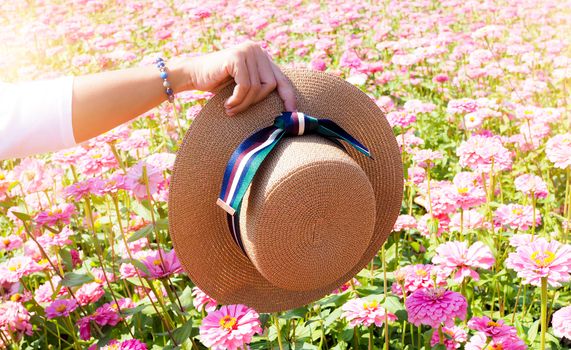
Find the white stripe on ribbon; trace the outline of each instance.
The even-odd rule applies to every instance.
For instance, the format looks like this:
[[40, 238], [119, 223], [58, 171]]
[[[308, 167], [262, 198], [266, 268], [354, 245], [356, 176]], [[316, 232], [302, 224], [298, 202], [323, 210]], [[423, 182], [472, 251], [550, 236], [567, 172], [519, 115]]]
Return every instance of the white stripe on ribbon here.
[[248, 161], [256, 152], [272, 143], [275, 139], [284, 129], [276, 129], [270, 136], [266, 141], [246, 154], [240, 163], [233, 180], [229, 193], [227, 200], [225, 201], [229, 206], [232, 201], [234, 194], [242, 172], [243, 172], [245, 166]]
[[303, 135], [305, 126], [304, 123], [305, 119], [304, 118], [304, 114], [300, 112], [296, 112], [296, 115], [298, 119], [298, 135]]

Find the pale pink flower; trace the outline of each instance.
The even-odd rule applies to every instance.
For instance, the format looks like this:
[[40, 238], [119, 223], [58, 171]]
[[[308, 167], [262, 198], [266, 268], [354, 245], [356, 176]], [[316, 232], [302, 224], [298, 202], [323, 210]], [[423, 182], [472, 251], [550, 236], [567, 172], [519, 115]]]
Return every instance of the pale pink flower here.
[[143, 170], [145, 168], [148, 181], [148, 189], [151, 196], [157, 192], [160, 184], [164, 179], [161, 171], [154, 166], [149, 164], [144, 161], [140, 161], [134, 166], [129, 169], [126, 176], [125, 183], [127, 188], [132, 191], [134, 196], [139, 199], [147, 198], [147, 190]]
[[565, 134], [560, 134], [553, 137], [547, 141], [545, 151], [548, 159], [554, 163], [555, 168], [566, 168], [571, 166], [571, 133], [567, 133]]
[[541, 286], [541, 277], [547, 278], [548, 284], [553, 287], [559, 287], [562, 282], [566, 282], [570, 280], [571, 260], [571, 246], [566, 244], [562, 244], [557, 241], [553, 240], [549, 242], [542, 237], [538, 237], [529, 243], [518, 246], [515, 252], [510, 253], [506, 261], [506, 266], [516, 271], [518, 276], [523, 279], [523, 284], [530, 284], [536, 286]]
[[23, 277], [36, 272], [43, 270], [43, 267], [34, 261], [31, 257], [22, 255], [18, 255], [0, 264], [0, 283], [4, 283], [7, 282], [12, 283], [17, 282]]
[[452, 100], [448, 101], [447, 112], [450, 114], [461, 114], [470, 113], [476, 111], [478, 107], [478, 105], [476, 101], [472, 99], [466, 98], [462, 98], [464, 99]]
[[465, 346], [464, 350], [523, 350], [527, 349], [527, 345], [517, 336], [506, 338], [499, 340], [487, 339], [485, 332], [478, 332], [472, 336], [469, 341]]
[[399, 296], [403, 296], [403, 286], [404, 288], [404, 293], [409, 294], [420, 289], [426, 289], [434, 287], [435, 280], [437, 285], [438, 286], [445, 286], [447, 276], [438, 268], [429, 264], [417, 264], [415, 265], [408, 265], [395, 271], [396, 282], [392, 284], [391, 288], [394, 294]]
[[19, 182], [26, 193], [30, 193], [43, 191], [51, 185], [51, 179], [48, 178], [45, 165], [42, 161], [32, 158], [26, 158], [19, 163], [13, 170], [11, 175], [14, 180]]
[[72, 241], [68, 238], [76, 234], [68, 227], [64, 227], [59, 233], [55, 233], [50, 231], [46, 231], [42, 236], [37, 237], [38, 244], [41, 244], [44, 249], [47, 249], [54, 246], [62, 247], [72, 243]]
[[475, 171], [488, 173], [492, 171], [510, 170], [512, 166], [512, 157], [510, 152], [503, 145], [498, 137], [489, 137], [477, 135], [473, 135], [468, 140], [463, 142], [457, 149], [456, 153], [459, 157], [459, 163], [462, 167], [466, 167]]
[[408, 321], [416, 326], [420, 326], [422, 324], [437, 328], [442, 324], [449, 327], [454, 326], [455, 318], [464, 319], [466, 315], [467, 307], [467, 302], [465, 298], [462, 294], [441, 288], [431, 288], [427, 289], [419, 289], [406, 298], [405, 305], [408, 315]]
[[[444, 345], [446, 348], [446, 350], [452, 350], [460, 348], [462, 343], [466, 342], [468, 334], [463, 328], [456, 326], [450, 327], [442, 327]], [[437, 345], [440, 341], [439, 334], [436, 329], [433, 333], [431, 340], [431, 347]]]
[[553, 313], [552, 322], [553, 330], [555, 335], [560, 338], [564, 337], [571, 340], [571, 306], [567, 306], [560, 309]]
[[547, 186], [540, 176], [529, 174], [524, 174], [517, 177], [514, 182], [517, 190], [531, 196], [535, 196], [535, 198], [543, 198], [547, 197], [548, 193]]
[[413, 216], [405, 214], [403, 214], [398, 216], [396, 221], [393, 227], [393, 232], [403, 231], [403, 230], [416, 228], [417, 223], [415, 218]]
[[413, 166], [408, 169], [408, 177], [409, 175], [408, 181], [411, 181], [413, 184], [418, 185], [425, 181], [426, 179], [426, 171], [424, 168], [417, 166]]
[[83, 181], [77, 182], [65, 188], [64, 192], [67, 198], [71, 198], [75, 201], [78, 201], [85, 197], [87, 197], [91, 194], [96, 195], [101, 195], [104, 183], [101, 179], [97, 178], [90, 178]]
[[12, 234], [7, 236], [3, 237], [0, 238], [0, 250], [9, 251], [20, 248], [23, 244], [23, 242], [20, 236]]
[[[502, 204], [494, 211], [494, 224], [506, 227], [510, 229], [527, 230], [533, 226], [533, 207], [516, 204]], [[535, 213], [536, 226], [541, 225], [541, 215], [536, 208]]]
[[364, 298], [357, 298], [347, 301], [342, 307], [342, 317], [346, 319], [351, 327], [359, 326], [363, 326], [367, 327], [373, 325], [373, 324], [379, 327], [383, 325], [386, 319], [391, 322], [397, 319], [395, 315], [387, 311], [381, 306], [377, 300], [368, 300]]
[[490, 249], [481, 242], [476, 242], [468, 247], [467, 242], [450, 241], [440, 245], [436, 249], [436, 254], [432, 259], [433, 263], [439, 265], [442, 270], [449, 275], [455, 272], [454, 277], [455, 282], [460, 283], [465, 277], [472, 277], [475, 281], [479, 280], [479, 274], [474, 270], [477, 268], [487, 269], [494, 265], [495, 260]]
[[487, 115], [477, 110], [478, 111], [471, 112], [467, 114], [463, 117], [462, 122], [461, 128], [469, 130], [472, 130], [477, 128], [481, 126], [484, 120]]
[[81, 156], [81, 157], [78, 161], [78, 169], [85, 175], [94, 175], [96, 176], [118, 167], [118, 163], [108, 144], [101, 142], [95, 142], [91, 144], [94, 146]]
[[[51, 282], [47, 281], [43, 284], [38, 287], [35, 291], [34, 298], [40, 303], [49, 303], [55, 300], [53, 297], [56, 290], [58, 290], [58, 286], [61, 280], [59, 276], [55, 275], [51, 278]], [[59, 288], [59, 291], [55, 297], [64, 296], [68, 294], [67, 288]]]
[[513, 236], [509, 238], [510, 245], [517, 248], [518, 247], [524, 245], [530, 244], [536, 238], [534, 235], [528, 234], [514, 234]]
[[423, 167], [427, 167], [428, 165], [429, 164], [434, 163], [435, 160], [438, 160], [443, 158], [443, 153], [439, 151], [435, 151], [427, 149], [422, 149], [424, 150], [415, 150], [413, 153], [413, 159], [416, 163], [419, 166]]
[[403, 107], [405, 111], [413, 114], [422, 113], [429, 113], [433, 111], [436, 107], [436, 105], [430, 102], [425, 103], [419, 100], [412, 99], [414, 100], [409, 100], [405, 103]]
[[193, 305], [196, 309], [200, 311], [204, 310], [208, 313], [216, 310], [217, 305], [217, 301], [209, 296], [196, 286], [192, 288], [193, 301]]
[[52, 319], [57, 317], [68, 316], [78, 307], [77, 302], [73, 299], [59, 299], [52, 302], [45, 310], [47, 319]]
[[437, 231], [437, 236], [439, 236], [443, 233], [448, 231], [449, 227], [450, 219], [446, 214], [442, 215], [434, 215], [432, 216], [428, 213], [418, 219], [417, 224], [417, 228], [420, 234], [426, 237], [430, 237], [431, 233], [429, 227], [429, 223], [432, 217], [433, 223], [436, 219], [438, 224]]
[[0, 330], [5, 334], [11, 334], [18, 338], [24, 334], [29, 335], [33, 334], [32, 324], [30, 322], [31, 316], [26, 308], [21, 303], [12, 301], [8, 301], [0, 303]]
[[413, 147], [418, 146], [424, 144], [424, 141], [420, 138], [414, 135], [414, 129], [408, 129], [404, 134], [400, 134], [395, 137], [402, 153], [404, 149], [404, 151], [408, 153], [413, 153]]
[[262, 334], [262, 330], [258, 313], [254, 310], [244, 305], [224, 305], [219, 310], [211, 312], [202, 320], [202, 324], [199, 326], [200, 340], [204, 345], [215, 350], [237, 350], [249, 343], [255, 334]]
[[456, 213], [452, 215], [449, 225], [450, 231], [454, 230], [459, 232], [461, 227], [464, 233], [470, 229], [475, 229], [482, 228], [486, 222], [485, 221], [485, 216], [476, 210], [471, 209], [469, 210], [465, 210], [461, 216], [461, 213]]
[[408, 126], [416, 121], [416, 115], [406, 111], [403, 110], [399, 111], [395, 111], [389, 112], [386, 116], [387, 120], [392, 128], [397, 126], [403, 128]]

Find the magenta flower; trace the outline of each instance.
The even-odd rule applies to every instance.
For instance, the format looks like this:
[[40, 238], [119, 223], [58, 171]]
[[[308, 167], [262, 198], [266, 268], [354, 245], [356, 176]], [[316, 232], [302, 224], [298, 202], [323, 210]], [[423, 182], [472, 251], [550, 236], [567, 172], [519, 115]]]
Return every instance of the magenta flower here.
[[362, 298], [358, 298], [347, 301], [342, 307], [342, 317], [348, 320], [351, 327], [359, 326], [363, 326], [367, 327], [373, 325], [373, 324], [379, 327], [383, 325], [386, 318], [389, 321], [395, 321], [397, 317], [383, 308], [376, 300], [369, 300]]
[[432, 260], [433, 263], [439, 265], [442, 270], [449, 275], [455, 271], [454, 278], [455, 282], [460, 283], [465, 277], [472, 277], [475, 281], [479, 280], [479, 274], [474, 270], [477, 268], [487, 269], [494, 265], [495, 261], [491, 251], [486, 245], [481, 242], [476, 242], [469, 247], [467, 242], [450, 241], [440, 245], [436, 249], [436, 254]]
[[240, 348], [249, 343], [254, 335], [262, 333], [258, 313], [252, 309], [244, 305], [225, 305], [218, 310], [210, 313], [204, 318], [199, 328], [200, 338], [201, 342], [206, 346], [216, 350], [235, 350]]
[[571, 306], [567, 306], [560, 309], [553, 313], [552, 323], [554, 334], [558, 337], [562, 338], [564, 337], [571, 340]]
[[[107, 346], [102, 347], [98, 348], [95, 346], [93, 350], [98, 350], [96, 349], [103, 350], [148, 350], [146, 344], [136, 339], [131, 339], [120, 342], [114, 340], [110, 341]], [[92, 350], [90, 347], [89, 350]]]
[[74, 311], [77, 307], [77, 302], [73, 299], [58, 299], [53, 302], [48, 306], [47, 306], [45, 310], [47, 318], [51, 319], [64, 316], [65, 317], [70, 315], [70, 313]]
[[143, 275], [154, 279], [166, 277], [174, 273], [182, 272], [182, 267], [177, 257], [174, 249], [168, 252], [161, 250], [152, 251], [150, 255], [145, 258], [142, 262], [148, 269], [148, 275], [145, 271], [141, 271]]
[[547, 197], [548, 193], [547, 187], [546, 183], [542, 179], [542, 178], [536, 175], [524, 174], [517, 177], [514, 182], [517, 190], [527, 195], [534, 196], [537, 198], [543, 198]]
[[196, 309], [200, 311], [204, 310], [208, 313], [216, 310], [217, 305], [217, 301], [209, 296], [196, 286], [192, 288], [193, 301], [193, 305]]
[[530, 284], [536, 286], [541, 286], [541, 277], [547, 277], [549, 286], [556, 287], [561, 286], [561, 282], [566, 282], [570, 280], [571, 260], [571, 246], [562, 244], [554, 240], [550, 242], [540, 237], [532, 241], [527, 244], [523, 244], [517, 247], [515, 252], [510, 253], [506, 261], [506, 266], [516, 271], [518, 276], [523, 279], [523, 284]]
[[91, 194], [97, 195], [101, 195], [104, 183], [101, 179], [95, 178], [90, 178], [83, 181], [77, 182], [65, 188], [64, 192], [67, 198], [71, 198], [75, 201], [78, 201], [87, 196]]
[[545, 151], [548, 159], [553, 162], [555, 167], [560, 168], [566, 168], [571, 166], [571, 133], [564, 134], [560, 134], [553, 137], [547, 141]]
[[70, 223], [70, 219], [73, 214], [75, 214], [75, 205], [68, 203], [63, 203], [52, 206], [49, 210], [42, 211], [37, 214], [35, 218], [36, 223], [41, 226], [50, 226], [65, 225]]
[[516, 336], [504, 338], [500, 340], [487, 339], [485, 332], [478, 332], [473, 336], [471, 337], [469, 341], [465, 346], [465, 350], [526, 350], [527, 346], [523, 340]]
[[[533, 226], [533, 207], [516, 204], [502, 204], [494, 211], [494, 221], [496, 225], [504, 226], [509, 229], [527, 230]], [[536, 226], [541, 225], [541, 215], [536, 208], [535, 213]]]
[[454, 177], [453, 181], [456, 204], [465, 210], [477, 206], [486, 202], [486, 195], [483, 187], [481, 184], [481, 179], [477, 174], [470, 172], [459, 172]]
[[442, 324], [449, 327], [454, 326], [455, 318], [464, 319], [466, 315], [467, 307], [467, 302], [465, 298], [462, 294], [441, 288], [431, 288], [429, 289], [419, 289], [406, 298], [405, 306], [408, 314], [408, 321], [416, 326], [420, 326], [422, 324], [437, 328]]
[[93, 303], [100, 299], [105, 293], [104, 289], [103, 289], [102, 285], [96, 282], [91, 282], [82, 285], [75, 293], [77, 300], [82, 307], [88, 304]]
[[92, 316], [92, 320], [94, 320], [98, 325], [103, 326], [109, 325], [114, 326], [118, 324], [121, 320], [116, 304], [106, 303], [96, 309], [96, 310]]
[[508, 338], [516, 336], [517, 338], [517, 332], [515, 328], [511, 326], [505, 325], [503, 320], [494, 321], [484, 315], [483, 317], [473, 317], [468, 323], [468, 327], [474, 330], [482, 332], [488, 337], [492, 337], [493, 340], [499, 341], [505, 338]]
[[434, 287], [434, 278], [438, 286], [442, 286], [446, 285], [446, 275], [441, 272], [443, 271], [432, 265], [415, 264], [417, 265], [409, 265], [395, 271], [396, 282], [391, 287], [394, 294], [402, 297], [403, 293], [402, 287], [407, 295], [419, 289], [428, 289]]
[[[467, 341], [467, 331], [457, 326], [453, 326], [451, 327], [442, 327], [442, 331], [444, 334], [444, 344], [447, 350], [454, 350], [460, 348], [461, 344]], [[433, 347], [439, 343], [440, 339], [438, 331], [434, 331], [430, 343]]]

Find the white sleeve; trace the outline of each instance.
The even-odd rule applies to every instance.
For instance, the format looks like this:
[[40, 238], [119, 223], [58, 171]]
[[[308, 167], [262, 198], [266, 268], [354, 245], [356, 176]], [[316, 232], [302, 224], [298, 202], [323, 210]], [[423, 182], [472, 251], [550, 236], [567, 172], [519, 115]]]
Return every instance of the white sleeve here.
[[0, 83], [0, 160], [23, 157], [35, 154], [59, 150], [76, 145], [72, 127], [72, 105], [73, 77], [69, 76], [56, 79], [12, 84]]

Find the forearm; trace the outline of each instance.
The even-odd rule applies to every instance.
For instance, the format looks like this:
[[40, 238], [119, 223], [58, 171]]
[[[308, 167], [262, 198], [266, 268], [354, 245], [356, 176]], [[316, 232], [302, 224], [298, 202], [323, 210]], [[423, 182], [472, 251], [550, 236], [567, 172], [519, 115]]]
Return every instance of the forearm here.
[[[75, 141], [79, 143], [105, 132], [146, 112], [166, 100], [167, 96], [157, 68], [153, 65], [149, 66], [112, 71], [75, 77], [73, 87], [72, 110], [72, 122]], [[175, 93], [188, 89], [188, 75], [182, 62], [167, 64], [168, 70], [168, 80]]]

